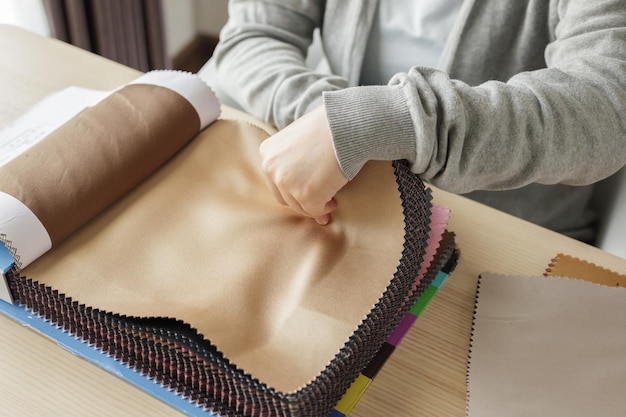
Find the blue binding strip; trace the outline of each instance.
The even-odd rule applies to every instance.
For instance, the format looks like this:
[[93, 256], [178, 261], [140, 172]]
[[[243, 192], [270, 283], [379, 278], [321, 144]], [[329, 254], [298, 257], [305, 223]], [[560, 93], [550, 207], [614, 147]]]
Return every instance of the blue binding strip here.
[[13, 299], [9, 288], [7, 280], [5, 276], [14, 266], [14, 261], [13, 257], [8, 249], [5, 245], [0, 242], [0, 299], [5, 301], [9, 303], [13, 303]]

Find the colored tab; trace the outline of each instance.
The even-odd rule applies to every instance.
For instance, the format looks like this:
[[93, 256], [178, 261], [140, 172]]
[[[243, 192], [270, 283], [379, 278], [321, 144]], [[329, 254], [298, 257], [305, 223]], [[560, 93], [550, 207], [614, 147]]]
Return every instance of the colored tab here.
[[413, 325], [417, 319], [415, 315], [409, 312], [405, 316], [402, 320], [390, 335], [386, 342], [393, 346], [397, 346], [400, 342]]
[[336, 410], [333, 410], [329, 415], [328, 417], [346, 417], [346, 415]]
[[0, 241], [0, 299], [1, 299], [10, 303], [13, 303], [13, 298], [5, 275], [13, 268], [14, 264], [14, 260], [8, 248]]
[[0, 272], [2, 272], [7, 273], [13, 266], [14, 261], [12, 256], [9, 250], [8, 249], [4, 244], [0, 243]]
[[344, 415], [348, 415], [353, 408], [361, 397], [371, 382], [372, 380], [363, 375], [361, 373], [351, 385], [338, 403], [335, 407], [336, 410], [344, 414]]
[[438, 288], [440, 288], [448, 277], [448, 274], [442, 271], [439, 271], [434, 279], [431, 283], [430, 285], [432, 285]]
[[429, 285], [424, 292], [418, 299], [413, 306], [410, 311], [412, 315], [419, 316], [426, 306], [437, 292], [438, 288], [431, 285]]
[[384, 343], [382, 346], [366, 367], [361, 373], [365, 376], [372, 380], [374, 379], [378, 372], [383, 366], [387, 360], [394, 351], [395, 347], [388, 343]]

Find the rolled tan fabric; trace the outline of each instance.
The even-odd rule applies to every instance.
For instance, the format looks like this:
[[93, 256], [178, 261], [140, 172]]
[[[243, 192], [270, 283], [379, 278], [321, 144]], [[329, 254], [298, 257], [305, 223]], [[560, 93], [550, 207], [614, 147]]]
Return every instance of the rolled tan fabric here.
[[170, 89], [152, 85], [137, 84], [126, 86], [113, 93], [95, 106], [87, 109], [28, 150], [0, 168], [0, 190], [14, 197], [30, 209], [45, 227], [54, 246], [64, 239], [141, 182], [144, 178], [159, 167], [191, 139], [200, 130], [200, 120], [196, 111], [187, 100]]

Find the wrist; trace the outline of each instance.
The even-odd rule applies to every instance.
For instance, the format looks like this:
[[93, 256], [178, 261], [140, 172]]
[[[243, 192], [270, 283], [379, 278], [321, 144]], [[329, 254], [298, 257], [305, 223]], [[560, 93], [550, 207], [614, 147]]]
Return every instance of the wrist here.
[[416, 146], [414, 129], [406, 103], [406, 98], [398, 86], [368, 86], [366, 87], [356, 87], [324, 93], [324, 105], [336, 155], [341, 171], [347, 179], [351, 180], [368, 160], [387, 160], [406, 159], [410, 161], [415, 160]]

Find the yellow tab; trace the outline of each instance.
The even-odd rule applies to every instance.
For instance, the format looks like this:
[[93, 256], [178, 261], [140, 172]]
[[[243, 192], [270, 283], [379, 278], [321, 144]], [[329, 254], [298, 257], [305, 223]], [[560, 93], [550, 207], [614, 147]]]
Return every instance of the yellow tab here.
[[351, 385], [336, 406], [335, 409], [347, 416], [359, 400], [371, 382], [371, 379], [361, 374], [357, 378]]

